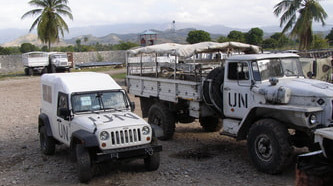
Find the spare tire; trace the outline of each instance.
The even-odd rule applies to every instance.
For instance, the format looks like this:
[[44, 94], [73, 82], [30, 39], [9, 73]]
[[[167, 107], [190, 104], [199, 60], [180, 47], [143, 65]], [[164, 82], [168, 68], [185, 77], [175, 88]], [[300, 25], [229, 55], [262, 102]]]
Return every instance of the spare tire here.
[[221, 92], [221, 85], [223, 84], [224, 78], [224, 68], [222, 67], [218, 67], [214, 69], [207, 75], [207, 76], [204, 82], [203, 87], [203, 96], [205, 103], [211, 107], [214, 110], [223, 115], [223, 92]]

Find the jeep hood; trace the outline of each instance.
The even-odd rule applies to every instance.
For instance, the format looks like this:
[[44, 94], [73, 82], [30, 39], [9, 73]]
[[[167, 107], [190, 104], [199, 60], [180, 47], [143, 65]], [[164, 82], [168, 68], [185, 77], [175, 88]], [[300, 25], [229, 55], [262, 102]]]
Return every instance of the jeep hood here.
[[131, 112], [127, 111], [125, 112], [106, 112], [86, 114], [79, 115], [75, 115], [72, 122], [82, 126], [88, 129], [96, 128], [94, 127], [97, 126], [97, 130], [101, 130], [113, 128], [130, 126], [137, 125], [147, 125], [147, 122], [137, 115]]
[[289, 88], [291, 90], [291, 94], [292, 96], [317, 97], [333, 97], [333, 85], [329, 83], [322, 81], [310, 79], [295, 78], [291, 78], [289, 79], [279, 79], [279, 82], [275, 86], [279, 87], [281, 86]]

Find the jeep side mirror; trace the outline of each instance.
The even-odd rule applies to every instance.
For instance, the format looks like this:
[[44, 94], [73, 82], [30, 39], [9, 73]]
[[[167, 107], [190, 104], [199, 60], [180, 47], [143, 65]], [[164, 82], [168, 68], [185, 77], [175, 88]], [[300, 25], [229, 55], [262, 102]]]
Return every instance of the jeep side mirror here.
[[135, 108], [135, 102], [130, 102], [131, 111], [134, 112]]
[[70, 110], [69, 110], [66, 108], [60, 108], [59, 113], [59, 115], [64, 117], [65, 118], [69, 116], [70, 116]]

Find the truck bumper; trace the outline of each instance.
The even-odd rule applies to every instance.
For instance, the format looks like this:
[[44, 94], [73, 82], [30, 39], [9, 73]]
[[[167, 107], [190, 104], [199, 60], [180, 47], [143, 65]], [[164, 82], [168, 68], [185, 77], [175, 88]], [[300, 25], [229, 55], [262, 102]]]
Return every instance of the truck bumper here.
[[96, 161], [97, 163], [110, 160], [127, 159], [134, 158], [143, 157], [143, 158], [154, 154], [154, 153], [162, 151], [162, 146], [160, 145], [152, 145], [148, 144], [150, 145], [145, 145], [137, 147], [132, 147], [128, 148], [118, 149], [104, 151], [101, 153], [97, 153]]

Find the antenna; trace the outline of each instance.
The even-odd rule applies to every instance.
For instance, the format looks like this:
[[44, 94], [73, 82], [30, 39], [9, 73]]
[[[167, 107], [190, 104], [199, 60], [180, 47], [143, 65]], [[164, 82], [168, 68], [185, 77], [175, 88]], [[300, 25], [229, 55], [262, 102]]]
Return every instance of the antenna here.
[[174, 19], [172, 22], [172, 32], [175, 32], [176, 30], [176, 21]]

